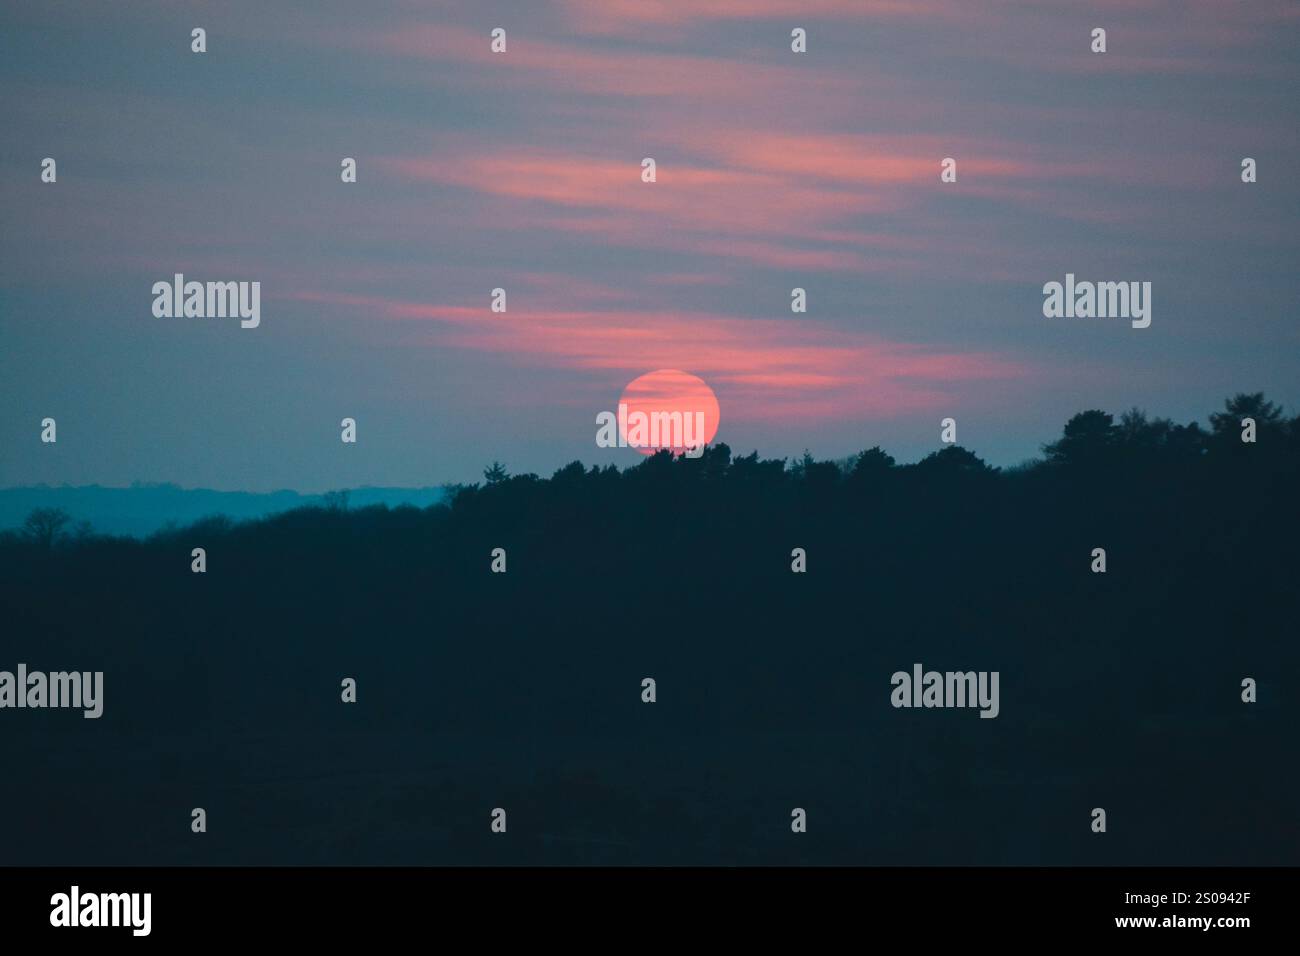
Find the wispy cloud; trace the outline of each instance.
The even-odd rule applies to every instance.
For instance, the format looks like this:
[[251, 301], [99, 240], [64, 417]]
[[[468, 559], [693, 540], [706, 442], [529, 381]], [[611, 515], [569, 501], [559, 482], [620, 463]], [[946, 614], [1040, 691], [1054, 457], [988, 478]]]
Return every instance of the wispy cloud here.
[[372, 317], [430, 324], [429, 341], [438, 345], [510, 357], [511, 361], [551, 368], [616, 371], [630, 378], [658, 368], [679, 368], [700, 376], [725, 396], [731, 417], [743, 420], [771, 416], [773, 420], [864, 419], [932, 407], [951, 396], [952, 387], [968, 383], [1034, 379], [1043, 374], [1021, 361], [980, 350], [958, 351], [887, 340], [881, 336], [848, 331], [805, 319], [797, 321], [684, 312], [592, 311], [547, 311], [511, 308], [504, 314], [482, 308], [301, 291], [294, 299], [341, 308]]

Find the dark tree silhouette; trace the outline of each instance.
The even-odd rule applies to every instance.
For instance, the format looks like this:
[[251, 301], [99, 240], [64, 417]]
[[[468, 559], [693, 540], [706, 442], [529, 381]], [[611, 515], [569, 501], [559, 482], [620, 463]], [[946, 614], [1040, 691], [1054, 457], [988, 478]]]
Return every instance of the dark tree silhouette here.
[[60, 509], [52, 508], [36, 508], [27, 516], [22, 529], [25, 536], [42, 548], [49, 549], [63, 537], [65, 528], [72, 519], [70, 515]]
[[926, 473], [954, 475], [989, 475], [996, 471], [971, 451], [956, 445], [950, 445], [925, 457], [914, 466], [919, 472]]
[[1265, 399], [1262, 392], [1255, 393], [1240, 393], [1225, 401], [1225, 412], [1210, 414], [1210, 422], [1213, 433], [1218, 437], [1225, 437], [1231, 440], [1239, 440], [1243, 419], [1248, 417], [1255, 419], [1259, 432], [1270, 431], [1275, 429], [1283, 423], [1282, 407]]
[[895, 466], [895, 459], [877, 445], [859, 454], [852, 472], [855, 477], [865, 477], [877, 475], [887, 471]]
[[1075, 415], [1066, 424], [1062, 438], [1043, 447], [1049, 462], [1055, 463], [1084, 464], [1097, 463], [1105, 459], [1114, 446], [1117, 434], [1112, 414], [1098, 410], [1089, 410]]
[[[617, 863], [1294, 864], [1300, 856], [1294, 809], [1300, 787], [1286, 683], [1300, 671], [1295, 553], [1300, 541], [1300, 430], [1260, 394], [1233, 397], [1208, 430], [1133, 411], [1074, 415], [1043, 460], [1000, 471], [958, 445], [902, 466], [879, 447], [836, 461], [765, 459], [716, 444], [694, 460], [661, 451], [623, 469], [567, 463], [547, 480], [494, 465], [430, 509], [311, 507], [238, 524], [218, 517], [139, 540], [69, 535], [65, 513], [36, 511], [19, 533], [0, 534], [0, 670], [15, 663], [106, 672], [108, 705], [93, 733], [40, 713], [0, 717], [0, 751], [28, 756], [0, 790], [6, 863]], [[1002, 672], [1001, 716], [891, 709], [890, 675], [920, 662], [927, 668]], [[177, 840], [173, 808], [201, 792], [225, 804], [221, 842]], [[1092, 840], [1086, 814], [1105, 794], [1125, 823]], [[790, 807], [805, 806], [834, 838], [792, 837]], [[509, 806], [519, 837], [489, 839], [483, 810]], [[1240, 442], [1240, 416], [1260, 423], [1259, 444]], [[340, 703], [339, 681], [357, 678], [360, 704]], [[191, 548], [207, 549], [207, 574], [191, 573]], [[642, 678], [658, 680], [657, 703], [641, 703]], [[1258, 680], [1258, 703], [1242, 703], [1241, 680]], [[506, 548], [509, 572], [493, 573], [488, 555]], [[1108, 572], [1091, 572], [1095, 547], [1107, 549]], [[1246, 788], [1231, 767], [1246, 767], [1264, 783]], [[806, 573], [792, 571], [793, 549], [806, 550]]]

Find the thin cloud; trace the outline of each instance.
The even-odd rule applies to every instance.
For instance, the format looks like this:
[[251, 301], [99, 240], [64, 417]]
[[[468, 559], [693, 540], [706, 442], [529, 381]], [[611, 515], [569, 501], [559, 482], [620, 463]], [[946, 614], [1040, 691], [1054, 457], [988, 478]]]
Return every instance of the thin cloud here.
[[617, 371], [631, 377], [656, 368], [681, 368], [703, 378], [748, 411], [748, 417], [768, 417], [775, 421], [827, 417], [871, 418], [936, 406], [961, 385], [1039, 378], [1040, 372], [1020, 360], [981, 350], [960, 351], [892, 341], [882, 336], [836, 328], [815, 321], [733, 317], [709, 313], [511, 309], [505, 313], [493, 313], [483, 308], [314, 292], [300, 292], [294, 299], [350, 310], [379, 318], [429, 324], [432, 328], [427, 343], [488, 353], [529, 365], [560, 369]]

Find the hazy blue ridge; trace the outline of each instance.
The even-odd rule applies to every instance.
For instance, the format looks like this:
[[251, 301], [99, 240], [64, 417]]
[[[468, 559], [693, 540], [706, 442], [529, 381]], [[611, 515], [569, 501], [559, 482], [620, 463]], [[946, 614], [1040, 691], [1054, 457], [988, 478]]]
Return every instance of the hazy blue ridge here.
[[[0, 489], [0, 529], [18, 528], [34, 508], [60, 508], [72, 517], [71, 525], [87, 520], [96, 532], [114, 535], [146, 536], [171, 524], [183, 526], [213, 515], [223, 515], [237, 521], [253, 519], [302, 507], [324, 505], [324, 494], [303, 494], [290, 490], [260, 493], [181, 488], [173, 484], [136, 484], [126, 488], [98, 486], [34, 486]], [[441, 487], [403, 488], [364, 487], [347, 490], [349, 507], [414, 505], [422, 508], [444, 501], [448, 493]]]

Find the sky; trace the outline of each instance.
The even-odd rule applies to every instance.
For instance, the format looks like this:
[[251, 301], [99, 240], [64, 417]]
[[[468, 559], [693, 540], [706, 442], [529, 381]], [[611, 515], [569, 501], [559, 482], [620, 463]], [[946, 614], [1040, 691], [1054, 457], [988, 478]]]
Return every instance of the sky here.
[[[1300, 325], [1296, 322], [1300, 197], [1300, 6], [1291, 0], [1108, 0], [531, 0], [527, 2], [55, 2], [3, 5], [0, 20], [0, 487], [37, 483], [125, 485], [140, 480], [247, 492], [477, 481], [488, 462], [547, 475], [566, 463], [635, 465], [636, 450], [596, 447], [596, 415], [613, 408], [630, 381], [661, 368], [701, 377], [718, 397], [721, 440], [738, 453], [837, 459], [878, 444], [906, 462], [939, 448], [941, 419], [956, 419], [958, 442], [998, 466], [1031, 458], [1077, 410], [1140, 408], [1181, 421], [1203, 420], [1232, 393], [1258, 390], [1300, 412]], [[1138, 330], [1123, 319], [1045, 318], [1042, 286], [1070, 274], [1087, 281], [1151, 281], [1152, 325]], [[261, 282], [261, 321], [154, 317], [152, 286], [180, 272], [189, 280]], [[43, 418], [57, 420], [58, 443], [40, 443]], [[1241, 182], [1242, 157], [1258, 161], [1258, 182]], [[357, 443], [340, 442], [342, 418], [357, 420]], [[192, 28], [207, 30], [207, 53], [191, 53]], [[342, 158], [357, 159], [357, 183], [341, 182]], [[1107, 53], [1091, 53], [1093, 27], [1106, 28]], [[41, 182], [42, 158], [56, 158], [57, 182]], [[957, 182], [939, 181], [943, 158], [956, 159]], [[507, 312], [490, 311], [492, 289], [506, 289]], [[807, 53], [791, 51], [793, 28], [807, 30]], [[807, 312], [790, 311], [794, 287], [806, 289]], [[506, 30], [506, 53], [489, 49], [496, 27]], [[643, 158], [655, 158], [656, 182], [642, 182]]]

